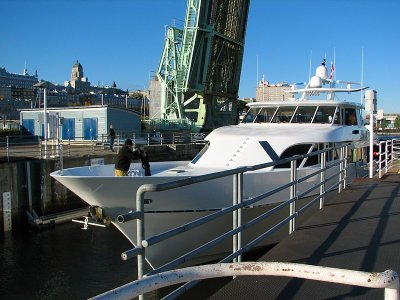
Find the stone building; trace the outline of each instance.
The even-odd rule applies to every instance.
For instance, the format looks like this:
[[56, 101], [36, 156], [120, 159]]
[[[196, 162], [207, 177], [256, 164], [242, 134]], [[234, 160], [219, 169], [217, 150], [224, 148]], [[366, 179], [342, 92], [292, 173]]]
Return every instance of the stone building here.
[[68, 87], [72, 87], [76, 92], [85, 93], [90, 92], [91, 86], [90, 82], [89, 82], [87, 77], [84, 77], [83, 66], [79, 63], [78, 59], [75, 64], [74, 64], [72, 68], [70, 80], [64, 82], [64, 86], [68, 88]]

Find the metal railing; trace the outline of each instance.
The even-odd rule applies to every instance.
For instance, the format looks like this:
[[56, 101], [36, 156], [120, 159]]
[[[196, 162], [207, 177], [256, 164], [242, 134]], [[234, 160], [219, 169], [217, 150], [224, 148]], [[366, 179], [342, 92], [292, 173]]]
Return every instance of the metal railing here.
[[[103, 134], [95, 138], [87, 139], [83, 137], [76, 137], [73, 139], [65, 139], [61, 140], [53, 139], [48, 139], [46, 142], [42, 137], [34, 136], [7, 136], [0, 139], [0, 158], [5, 158], [9, 161], [11, 157], [27, 157], [43, 159], [60, 157], [62, 151], [62, 156], [67, 157], [102, 154], [109, 149], [109, 137]], [[157, 136], [153, 134], [145, 134], [141, 135], [134, 133], [121, 133], [116, 136], [114, 143], [115, 150], [118, 151], [123, 144], [126, 138], [131, 138], [135, 145], [152, 145], [175, 144], [193, 144], [204, 143], [205, 134], [191, 133], [175, 133], [161, 134]]]
[[[329, 148], [303, 155], [297, 155], [293, 157], [273, 162], [252, 166], [238, 168], [204, 175], [196, 176], [172, 182], [160, 184], [146, 184], [139, 187], [136, 197], [136, 210], [117, 217], [120, 222], [126, 222], [137, 218], [137, 247], [123, 253], [122, 258], [127, 259], [137, 256], [138, 264], [138, 278], [141, 279], [144, 275], [146, 252], [146, 248], [151, 247], [162, 241], [193, 229], [227, 214], [232, 214], [233, 222], [233, 228], [229, 231], [152, 271], [147, 276], [172, 269], [208, 250], [231, 237], [233, 242], [232, 252], [220, 261], [224, 263], [234, 261], [240, 262], [242, 254], [256, 246], [262, 241], [273, 234], [285, 225], [289, 223], [289, 234], [296, 229], [296, 218], [319, 200], [319, 208], [323, 207], [325, 194], [334, 189], [338, 188], [339, 192], [346, 187], [346, 182], [348, 169], [347, 156], [348, 150], [347, 146]], [[152, 237], [145, 237], [145, 223], [144, 200], [146, 193], [163, 191], [220, 178], [232, 175], [233, 181], [233, 193], [232, 206], [213, 212], [206, 216]], [[274, 189], [248, 199], [243, 199], [243, 174], [249, 172], [282, 164], [291, 162], [291, 180]], [[276, 206], [253, 219], [242, 224], [242, 208], [257, 206], [260, 201], [279, 192], [290, 188], [290, 199], [284, 200]], [[255, 238], [246, 245], [242, 245], [241, 232], [250, 228], [286, 207], [290, 207], [290, 213], [276, 224], [274, 224], [259, 236]], [[296, 161], [309, 157], [318, 155], [321, 166], [310, 174], [299, 177]], [[319, 175], [319, 183], [315, 184], [306, 190], [300, 193], [297, 187], [302, 183]], [[170, 297], [178, 296], [197, 283], [189, 282], [172, 293]], [[308, 196], [308, 202], [298, 209], [296, 206], [296, 202]], [[338, 159], [327, 161], [327, 153], [331, 153], [332, 158], [335, 153], [339, 153]], [[332, 168], [335, 168], [328, 177], [326, 171]]]
[[389, 169], [393, 167], [394, 162], [400, 159], [400, 139], [390, 139], [392, 140], [380, 141], [378, 145], [379, 152], [378, 153], [378, 158], [376, 164], [377, 165], [376, 172], [378, 173], [378, 177], [381, 178], [389, 171]]
[[146, 293], [165, 287], [190, 281], [194, 281], [212, 278], [216, 278], [232, 276], [279, 276], [300, 278], [340, 284], [344, 284], [363, 287], [379, 289], [384, 289], [384, 298], [388, 300], [399, 300], [399, 278], [397, 273], [393, 270], [389, 270], [379, 273], [364, 272], [358, 271], [302, 264], [281, 262], [246, 262], [244, 263], [229, 263], [215, 264], [191, 267], [165, 272], [149, 276], [137, 281], [126, 284], [123, 288], [117, 288], [97, 296], [91, 299], [132, 299]]

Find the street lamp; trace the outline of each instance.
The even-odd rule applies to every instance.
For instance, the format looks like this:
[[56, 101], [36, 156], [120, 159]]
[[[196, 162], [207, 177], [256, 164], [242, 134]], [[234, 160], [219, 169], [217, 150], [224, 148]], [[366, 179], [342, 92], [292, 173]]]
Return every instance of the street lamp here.
[[44, 126], [44, 147], [45, 145], [44, 152], [44, 158], [47, 159], [47, 149], [48, 129], [47, 110], [47, 89], [53, 88], [56, 86], [55, 85], [48, 81], [44, 81], [42, 80], [38, 82], [39, 83], [32, 85], [37, 88], [43, 89], [44, 93], [44, 99], [43, 110], [44, 116], [43, 120]]

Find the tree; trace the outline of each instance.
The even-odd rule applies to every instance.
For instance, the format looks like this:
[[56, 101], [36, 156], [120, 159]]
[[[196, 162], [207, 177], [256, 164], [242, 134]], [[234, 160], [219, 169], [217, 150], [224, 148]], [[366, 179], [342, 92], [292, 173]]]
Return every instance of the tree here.
[[397, 116], [394, 123], [394, 127], [396, 128], [400, 128], [400, 116]]

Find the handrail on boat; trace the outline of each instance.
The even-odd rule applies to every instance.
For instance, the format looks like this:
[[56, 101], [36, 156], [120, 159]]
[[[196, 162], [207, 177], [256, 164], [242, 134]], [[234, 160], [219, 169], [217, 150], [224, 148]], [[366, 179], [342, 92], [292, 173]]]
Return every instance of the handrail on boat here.
[[104, 299], [130, 299], [160, 288], [195, 280], [199, 280], [232, 276], [279, 276], [300, 278], [340, 284], [344, 284], [377, 289], [384, 289], [384, 299], [391, 300], [395, 300], [399, 299], [399, 295], [400, 287], [398, 274], [392, 270], [388, 270], [379, 273], [371, 272], [365, 272], [327, 267], [294, 263], [280, 262], [242, 262], [240, 263], [223, 263], [206, 265], [191, 267], [169, 271], [145, 277], [139, 280], [131, 282], [121, 287], [114, 289], [92, 298], [97, 300]]

